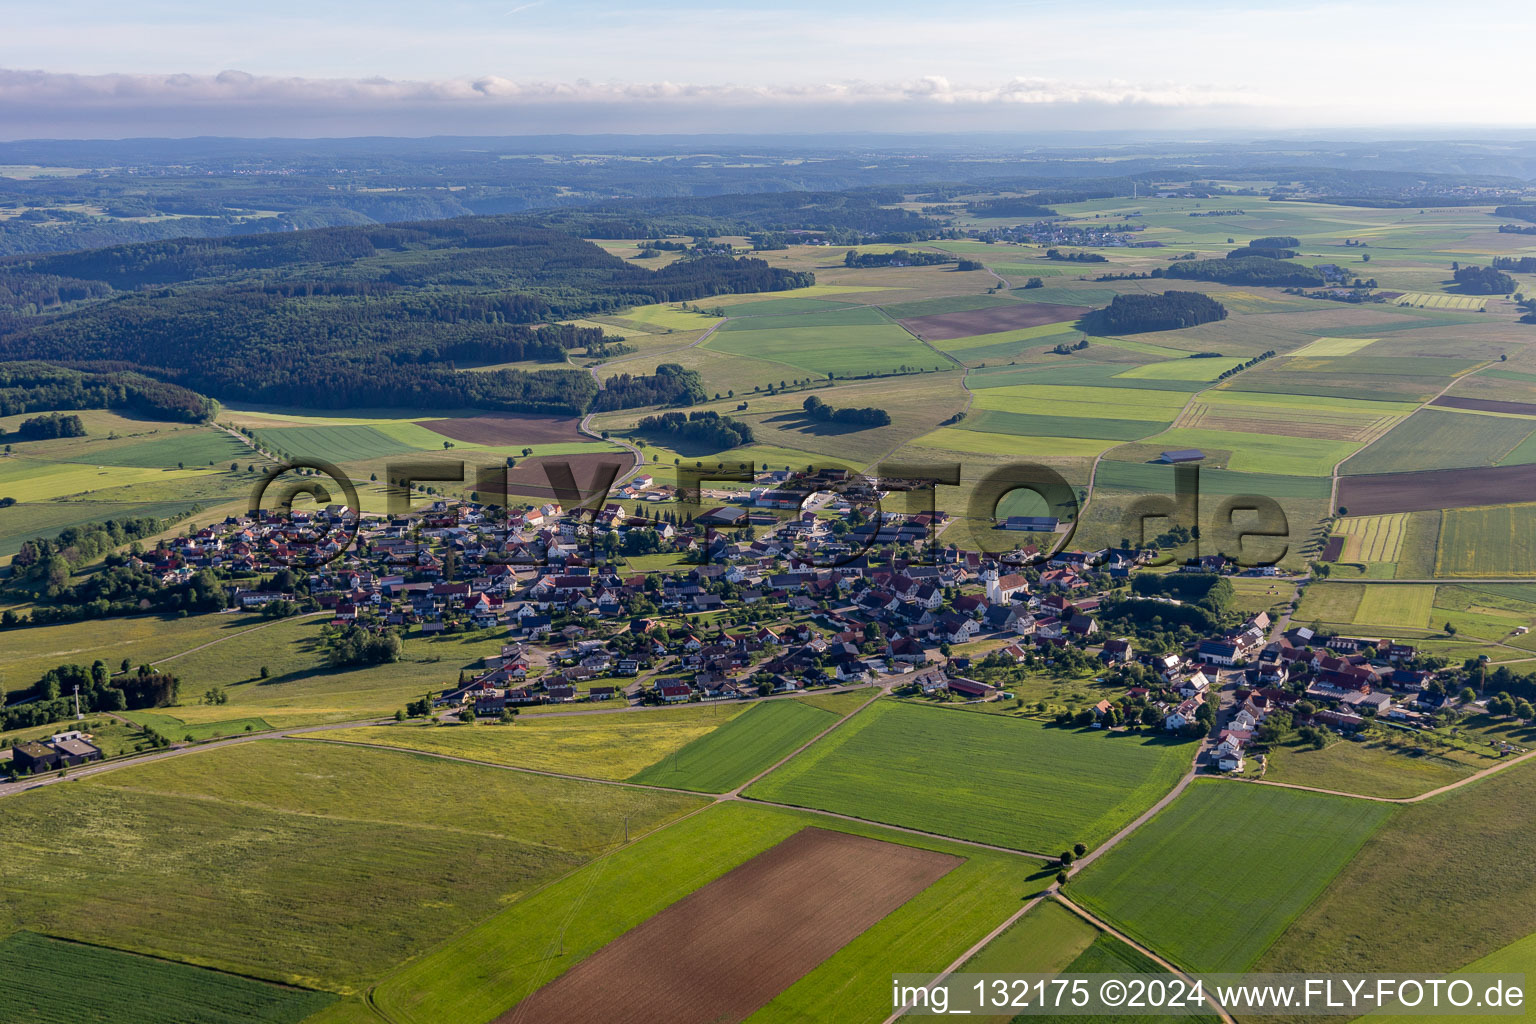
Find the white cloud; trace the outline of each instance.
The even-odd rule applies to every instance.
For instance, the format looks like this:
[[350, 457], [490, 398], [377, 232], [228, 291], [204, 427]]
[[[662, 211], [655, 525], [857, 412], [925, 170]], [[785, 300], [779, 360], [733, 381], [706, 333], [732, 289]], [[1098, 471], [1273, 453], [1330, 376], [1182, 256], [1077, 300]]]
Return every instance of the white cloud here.
[[215, 74], [80, 74], [0, 69], [0, 103], [15, 110], [31, 104], [110, 108], [127, 113], [164, 106], [212, 105], [229, 106], [301, 103], [352, 109], [395, 104], [510, 106], [533, 104], [635, 104], [696, 102], [717, 105], [778, 105], [921, 104], [986, 106], [1044, 104], [1146, 105], [1171, 107], [1268, 106], [1272, 101], [1247, 90], [1177, 83], [1073, 82], [1021, 77], [997, 84], [955, 84], [938, 75], [897, 82], [854, 81], [788, 85], [701, 84], [669, 81], [620, 83], [520, 81], [498, 76], [433, 80], [259, 76], [232, 69]]

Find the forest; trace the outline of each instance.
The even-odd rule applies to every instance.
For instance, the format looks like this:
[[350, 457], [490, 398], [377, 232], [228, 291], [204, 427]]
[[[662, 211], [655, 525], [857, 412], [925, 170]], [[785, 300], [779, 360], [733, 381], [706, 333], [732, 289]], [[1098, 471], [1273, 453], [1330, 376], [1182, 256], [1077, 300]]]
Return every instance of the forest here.
[[673, 438], [707, 446], [714, 450], [721, 451], [752, 443], [756, 438], [750, 425], [712, 411], [698, 411], [686, 414], [679, 412], [669, 412], [642, 418], [636, 428], [641, 434], [661, 434]]
[[[654, 272], [626, 263], [588, 241], [556, 230], [490, 217], [213, 240], [185, 239], [10, 261], [0, 269], [0, 287], [38, 297], [20, 282], [86, 281], [112, 290], [117, 297], [42, 316], [0, 310], [0, 358], [55, 361], [88, 370], [142, 370], [215, 398], [316, 407], [475, 407], [501, 411], [579, 413], [598, 390], [588, 374], [570, 370], [461, 372], [457, 365], [543, 360], [563, 363], [570, 348], [603, 349], [602, 329], [534, 325], [543, 320], [597, 314], [645, 303], [690, 300], [718, 294], [784, 290], [814, 283], [814, 275], [771, 268], [761, 260], [709, 255], [683, 260]], [[621, 384], [608, 403], [634, 389]]]
[[609, 377], [591, 402], [590, 411], [607, 411], [652, 405], [673, 406], [690, 406], [708, 400], [698, 371], [685, 368], [675, 363], [664, 363], [657, 366], [654, 375], [621, 374]]
[[[1319, 287], [1327, 283], [1321, 272], [1311, 267], [1260, 256], [1249, 256], [1239, 258], [1177, 261], [1164, 268], [1162, 276], [1195, 280], [1204, 280], [1231, 284], [1273, 286], [1285, 285]], [[1155, 268], [1152, 276], [1158, 276]]]
[[1517, 290], [1518, 285], [1513, 277], [1493, 267], [1461, 266], [1454, 270], [1453, 275], [1455, 281], [1462, 291], [1471, 294], [1510, 294]]
[[69, 409], [109, 409], [133, 412], [160, 419], [194, 422], [204, 421], [212, 414], [213, 403], [203, 396], [185, 388], [127, 371], [88, 373], [37, 362], [0, 362], [0, 416], [46, 410]]
[[1084, 319], [1092, 322], [1092, 332], [1111, 335], [1186, 328], [1227, 318], [1227, 310], [1220, 302], [1200, 292], [1166, 291], [1159, 295], [1131, 294], [1117, 295], [1107, 307], [1090, 314]]

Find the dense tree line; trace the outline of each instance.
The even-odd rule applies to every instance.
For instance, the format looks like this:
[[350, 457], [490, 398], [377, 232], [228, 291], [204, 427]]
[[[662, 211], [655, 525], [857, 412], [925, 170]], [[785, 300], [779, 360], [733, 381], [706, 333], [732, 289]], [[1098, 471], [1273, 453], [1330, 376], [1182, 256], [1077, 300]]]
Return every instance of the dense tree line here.
[[1311, 267], [1257, 256], [1234, 259], [1187, 260], [1172, 263], [1162, 270], [1162, 276], [1185, 279], [1212, 281], [1231, 284], [1270, 286], [1301, 286], [1320, 287], [1327, 284], [1321, 272]]
[[22, 440], [37, 440], [86, 436], [86, 430], [83, 422], [78, 414], [50, 413], [22, 420], [17, 429], [17, 433]]
[[1132, 294], [1117, 295], [1108, 307], [1089, 315], [1096, 333], [1119, 334], [1177, 329], [1225, 319], [1228, 312], [1220, 302], [1200, 292], [1166, 291], [1160, 295]]
[[162, 585], [149, 570], [119, 564], [90, 575], [73, 584], [51, 582], [41, 596], [42, 600], [31, 609], [29, 620], [34, 625], [158, 612], [163, 614], [188, 615], [222, 610], [227, 604], [226, 594], [218, 578], [209, 570], [201, 570], [185, 583]]
[[1536, 223], [1536, 204], [1528, 205], [1513, 205], [1496, 207], [1493, 212], [1495, 216], [1511, 218]]
[[1473, 294], [1512, 294], [1518, 286], [1514, 278], [1492, 267], [1464, 266], [1456, 269], [1453, 273], [1454, 280], [1463, 292]]
[[1248, 246], [1228, 251], [1225, 258], [1229, 260], [1237, 259], [1260, 258], [1279, 260], [1293, 259], [1298, 255], [1294, 249]]
[[1107, 262], [1107, 258], [1100, 254], [1096, 253], [1080, 251], [1076, 252], [1069, 252], [1054, 248], [1049, 248], [1044, 255], [1047, 259], [1059, 261], [1093, 263]]
[[134, 517], [68, 527], [53, 538], [37, 538], [23, 542], [12, 561], [12, 571], [23, 579], [49, 580], [58, 569], [71, 570], [123, 545], [161, 532], [175, 523], [192, 515], [201, 506], [194, 506], [192, 510], [170, 517]]
[[0, 694], [0, 700], [8, 696], [29, 702], [0, 707], [0, 731], [48, 724], [74, 716], [76, 687], [82, 713], [146, 709], [173, 705], [179, 696], [179, 681], [176, 676], [141, 665], [136, 672], [125, 671], [113, 677], [104, 661], [97, 660], [91, 667], [67, 663], [50, 670], [28, 688], [11, 695]]
[[1511, 224], [1501, 224], [1497, 230], [1501, 233], [1506, 233], [1527, 235], [1536, 234], [1536, 225], [1531, 225], [1527, 226]]
[[658, 434], [707, 446], [715, 450], [720, 451], [752, 443], [756, 438], [750, 425], [712, 411], [696, 411], [685, 415], [680, 412], [669, 412], [642, 418], [637, 426], [639, 433]]
[[87, 373], [37, 362], [0, 362], [0, 416], [52, 409], [111, 409], [135, 412], [160, 419], [200, 422], [211, 416], [213, 404], [201, 395], [185, 388], [130, 372]]
[[1027, 198], [1003, 198], [991, 200], [974, 201], [968, 204], [969, 211], [973, 216], [996, 218], [1016, 218], [1033, 221], [1062, 216], [1057, 211], [1036, 202], [1036, 196]]
[[1492, 262], [1492, 266], [1497, 270], [1524, 273], [1536, 273], [1536, 257], [1528, 256], [1524, 257], [1495, 257]]
[[957, 257], [948, 254], [910, 251], [903, 248], [889, 252], [877, 253], [861, 253], [851, 250], [845, 254], [844, 266], [855, 268], [874, 268], [894, 266], [923, 266], [953, 263], [957, 261]]
[[608, 378], [590, 403], [590, 411], [606, 411], [655, 405], [670, 406], [690, 406], [708, 400], [699, 372], [674, 363], [665, 363], [657, 366], [654, 375], [619, 374]]
[[1140, 597], [1162, 597], [1176, 599], [1185, 603], [1199, 605], [1220, 618], [1236, 611], [1235, 590], [1231, 582], [1225, 577], [1209, 573], [1171, 573], [1167, 574], [1137, 573], [1131, 577], [1131, 592]]
[[853, 424], [872, 427], [885, 426], [891, 424], [891, 419], [887, 411], [881, 408], [869, 407], [856, 408], [852, 407], [834, 408], [815, 395], [805, 398], [803, 409], [809, 417], [816, 421]]

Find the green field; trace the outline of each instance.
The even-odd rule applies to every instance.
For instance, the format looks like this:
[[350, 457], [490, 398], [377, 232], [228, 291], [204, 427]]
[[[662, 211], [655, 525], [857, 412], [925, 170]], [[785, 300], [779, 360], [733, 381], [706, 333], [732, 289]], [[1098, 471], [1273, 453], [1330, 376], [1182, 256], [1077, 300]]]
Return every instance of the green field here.
[[1338, 740], [1320, 750], [1300, 741], [1270, 750], [1264, 774], [1265, 780], [1307, 786], [1339, 792], [1396, 799], [1411, 797], [1464, 779], [1474, 768], [1421, 747], [1417, 735], [1383, 727], [1361, 741]]
[[96, 1019], [114, 1024], [163, 1024], [172, 1020], [185, 1024], [295, 1024], [336, 1001], [334, 994], [302, 990], [100, 947], [69, 942], [21, 931], [0, 942], [0, 977], [4, 977], [3, 996], [0, 1000], [0, 1024], [78, 1024]]
[[1536, 509], [1536, 504], [1444, 509], [1435, 561], [1435, 574], [1450, 576], [1512, 576], [1536, 574]]
[[1347, 356], [1372, 344], [1379, 339], [1371, 338], [1338, 338], [1322, 337], [1291, 353], [1291, 357], [1332, 357]]
[[1338, 583], [1321, 583], [1313, 581], [1302, 590], [1302, 599], [1294, 619], [1300, 623], [1320, 622], [1342, 624], [1352, 623], [1364, 596], [1364, 586], [1358, 584]]
[[1017, 384], [1009, 386], [986, 389], [976, 394], [975, 408], [1014, 412], [1027, 410], [1041, 415], [1122, 420], [1170, 421], [1187, 400], [1187, 396], [1179, 392], [1146, 389], [1032, 384]]
[[[791, 377], [801, 372], [842, 377], [898, 372], [903, 366], [912, 369], [942, 369], [954, 365], [927, 347], [874, 308], [856, 307], [828, 312], [730, 320], [710, 337], [704, 346], [712, 351], [750, 357], [778, 365]], [[738, 384], [737, 391], [757, 381], [745, 380]]]
[[633, 782], [712, 793], [726, 792], [744, 783], [837, 722], [837, 714], [794, 700], [773, 700], [754, 705], [719, 728], [678, 749], [630, 777]]
[[1117, 378], [1130, 380], [1157, 379], [1207, 382], [1216, 380], [1223, 372], [1236, 366], [1241, 362], [1230, 358], [1205, 358], [1195, 359], [1186, 357], [1142, 365], [1116, 374]]
[[750, 1018], [758, 1023], [878, 1019], [889, 1012], [891, 963], [900, 963], [920, 972], [940, 970], [1005, 918], [1040, 866], [1027, 858], [978, 850], [784, 809], [734, 802], [719, 804], [618, 851], [513, 904], [386, 977], [373, 991], [374, 1001], [390, 1019], [405, 1024], [490, 1020], [618, 935], [810, 824], [961, 855], [966, 861], [838, 952]]
[[[1529, 853], [1536, 840], [1536, 819], [1518, 809], [1526, 806], [1534, 777], [1528, 765], [1506, 769], [1455, 791], [1398, 809], [1391, 821], [1377, 831], [1323, 893], [1255, 966], [1262, 971], [1325, 969], [1330, 971], [1449, 970], [1459, 968], [1529, 935], [1536, 912], [1536, 865]], [[1376, 883], [1395, 876], [1406, 868], [1416, 876], [1454, 879], [1454, 884], [1416, 888], [1412, 899], [1384, 899]]]
[[243, 464], [265, 462], [249, 447], [220, 429], [176, 430], [161, 438], [124, 444], [116, 443], [83, 447], [58, 456], [59, 460], [107, 466], [136, 467], [164, 469], [183, 464], [190, 468], [211, 465], [226, 467], [234, 461]]
[[915, 439], [914, 444], [927, 448], [988, 455], [1015, 455], [1027, 457], [1055, 456], [1060, 457], [1094, 457], [1117, 443], [1111, 440], [1052, 436], [1048, 437], [991, 433], [964, 427], [945, 427]]
[[555, 879], [622, 842], [626, 826], [636, 835], [702, 805], [698, 799], [663, 792], [566, 781], [394, 752], [303, 741], [261, 740], [135, 766], [9, 798], [0, 819], [0, 844], [7, 872], [28, 882], [0, 890], [0, 931], [25, 928], [278, 981], [347, 992], [485, 916], [496, 903]]
[[1357, 449], [1358, 445], [1348, 441], [1289, 436], [1275, 433], [1251, 433], [1193, 428], [1175, 428], [1158, 435], [1149, 442], [1163, 449], [1198, 448], [1230, 451], [1231, 455], [1224, 468], [1232, 471], [1265, 474], [1327, 477], [1335, 464]]
[[189, 511], [199, 503], [192, 500], [136, 503], [86, 501], [50, 501], [18, 504], [0, 509], [0, 559], [16, 553], [24, 541], [40, 536], [54, 536], [66, 528], [113, 519], [123, 519], [144, 516], [163, 518]]
[[1080, 417], [1069, 415], [1035, 414], [983, 408], [963, 420], [962, 429], [991, 433], [1023, 436], [1118, 440], [1135, 440], [1157, 431], [1163, 424], [1134, 419], [1109, 419]]
[[1536, 430], [1536, 421], [1514, 417], [1482, 415], [1426, 409], [1413, 414], [1385, 435], [1350, 459], [1340, 470], [1347, 475], [1402, 472], [1496, 465]]
[[1250, 966], [1327, 884], [1392, 810], [1388, 805], [1234, 782], [1198, 781], [1173, 804], [1084, 871], [1068, 886], [1070, 895], [1175, 962], [1199, 971], [1241, 971]]
[[212, 475], [206, 467], [182, 470], [125, 466], [89, 465], [66, 462], [50, 462], [34, 458], [0, 457], [0, 497], [12, 498], [19, 503], [43, 502], [70, 495], [93, 494], [145, 483], [179, 482]]
[[[255, 431], [256, 438], [264, 446], [278, 452], [303, 457], [320, 458], [335, 464], [375, 459], [433, 449], [441, 449], [443, 438], [429, 430], [410, 423], [401, 424], [313, 426], [262, 428]], [[395, 435], [402, 433], [401, 427], [420, 433], [409, 441]]]
[[1065, 970], [1102, 934], [1084, 919], [1053, 901], [1047, 900], [1037, 905], [959, 968], [963, 973], [1055, 973]]
[[574, 716], [523, 716], [513, 725], [398, 726], [366, 727], [320, 733], [325, 740], [379, 744], [538, 770], [609, 780], [621, 780], [724, 726], [751, 708], [711, 706]]
[[1393, 585], [1366, 585], [1353, 619], [1356, 624], [1391, 627], [1395, 626], [1419, 629], [1428, 627], [1436, 590], [1433, 585]]
[[853, 815], [857, 817], [1026, 850], [1053, 852], [1078, 840], [1092, 845], [1103, 840], [1166, 792], [1187, 767], [1193, 752], [1188, 744], [1121, 734], [1076, 732], [1013, 719], [883, 700], [850, 720], [832, 734], [750, 788], [747, 796]]

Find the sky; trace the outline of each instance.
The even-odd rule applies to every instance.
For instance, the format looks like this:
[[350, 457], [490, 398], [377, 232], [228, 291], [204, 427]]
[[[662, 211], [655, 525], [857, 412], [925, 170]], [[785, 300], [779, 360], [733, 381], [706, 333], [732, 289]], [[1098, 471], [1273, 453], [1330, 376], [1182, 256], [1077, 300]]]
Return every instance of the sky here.
[[937, 3], [783, 0], [764, 5], [606, 0], [273, 0], [241, 5], [180, 0], [21, 0], [7, 6], [0, 38], [0, 137], [260, 136], [718, 132], [1310, 129], [1349, 125], [1453, 126], [1471, 114], [1479, 126], [1536, 124], [1528, 77], [1529, 3], [1484, 0], [1471, 18], [1459, 5], [1416, 2], [1124, 2], [1108, 0]]

